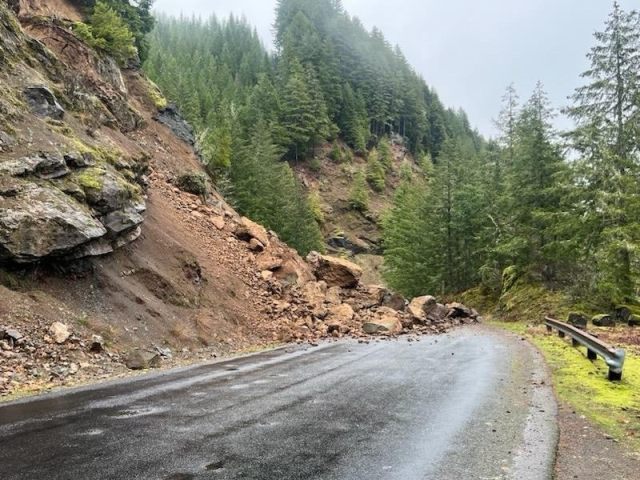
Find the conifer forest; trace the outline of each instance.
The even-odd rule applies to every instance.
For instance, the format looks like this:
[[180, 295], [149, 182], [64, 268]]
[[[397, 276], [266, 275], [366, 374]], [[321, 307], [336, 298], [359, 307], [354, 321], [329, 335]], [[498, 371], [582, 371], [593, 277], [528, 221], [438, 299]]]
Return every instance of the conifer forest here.
[[[435, 90], [407, 61], [400, 49], [391, 45], [379, 29], [368, 30], [344, 9], [340, 0], [278, 0], [273, 30], [275, 51], [268, 51], [251, 25], [241, 17], [207, 18], [158, 16], [149, 37], [144, 69], [171, 101], [176, 103], [197, 131], [207, 170], [220, 190], [241, 213], [266, 226], [303, 254], [323, 250], [322, 215], [316, 194], [308, 191], [294, 173], [293, 166], [317, 161], [316, 152], [330, 144], [332, 161], [350, 163], [356, 156], [368, 162], [353, 175], [348, 201], [354, 211], [366, 216], [369, 201], [381, 192], [392, 175], [400, 179], [393, 204], [379, 219], [383, 231], [384, 277], [389, 286], [410, 297], [427, 293], [450, 294], [478, 287], [487, 295], [498, 295], [508, 279], [525, 276], [552, 289], [560, 289], [593, 307], [637, 302], [640, 277], [640, 19], [637, 11], [625, 11], [615, 3], [586, 53], [590, 66], [566, 105], [551, 105], [542, 82], [531, 92], [519, 92], [513, 84], [505, 88], [500, 114], [495, 120], [498, 136], [488, 139], [475, 130], [465, 112], [444, 106]], [[556, 132], [553, 118], [561, 112], [573, 120], [574, 128]], [[391, 149], [400, 146], [406, 153], [404, 164], [398, 169], [391, 164]]]

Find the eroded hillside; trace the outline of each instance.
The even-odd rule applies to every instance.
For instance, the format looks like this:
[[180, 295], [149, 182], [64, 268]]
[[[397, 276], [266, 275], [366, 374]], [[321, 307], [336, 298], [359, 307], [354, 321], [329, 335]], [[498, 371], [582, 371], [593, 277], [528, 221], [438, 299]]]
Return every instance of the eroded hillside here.
[[30, 2], [10, 2], [17, 15], [0, 2], [0, 390], [2, 396], [59, 385], [73, 385], [163, 363], [169, 365], [200, 360], [259, 345], [294, 341], [315, 343], [318, 339], [408, 332], [431, 333], [477, 318], [477, 314], [456, 304], [446, 308], [427, 297], [410, 304], [385, 288], [363, 286], [361, 269], [348, 262], [312, 254], [307, 262], [262, 227], [237, 215], [203, 173], [192, 130], [173, 107], [166, 106], [161, 93], [135, 67], [122, 70], [110, 57], [90, 48], [75, 36], [70, 20], [78, 20], [73, 2]]

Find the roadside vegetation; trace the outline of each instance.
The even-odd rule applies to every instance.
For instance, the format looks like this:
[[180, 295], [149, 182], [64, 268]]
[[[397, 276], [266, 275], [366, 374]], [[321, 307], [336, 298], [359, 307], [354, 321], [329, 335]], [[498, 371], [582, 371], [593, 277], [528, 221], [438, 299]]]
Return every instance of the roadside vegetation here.
[[585, 347], [574, 348], [568, 340], [559, 338], [556, 333], [548, 333], [543, 325], [532, 326], [519, 322], [508, 322], [498, 321], [494, 318], [490, 323], [524, 336], [534, 343], [541, 351], [551, 369], [555, 390], [559, 398], [574, 407], [577, 414], [583, 415], [600, 426], [615, 441], [621, 441], [628, 444], [636, 451], [640, 452], [640, 332], [622, 326], [613, 330], [591, 327], [590, 331], [607, 341], [627, 350], [627, 357], [624, 368], [622, 382], [611, 382], [607, 380], [608, 367], [600, 357], [595, 361], [587, 360]]

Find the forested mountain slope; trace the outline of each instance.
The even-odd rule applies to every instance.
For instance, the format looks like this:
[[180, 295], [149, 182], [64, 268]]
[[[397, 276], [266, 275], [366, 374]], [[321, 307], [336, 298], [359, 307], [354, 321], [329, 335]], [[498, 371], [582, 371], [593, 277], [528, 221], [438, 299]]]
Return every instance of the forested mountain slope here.
[[[390, 45], [379, 30], [367, 31], [356, 17], [350, 17], [339, 2], [329, 0], [315, 1], [286, 0], [278, 2], [274, 53], [267, 53], [252, 27], [243, 19], [158, 18], [158, 24], [150, 36], [151, 52], [144, 69], [198, 129], [208, 170], [223, 193], [242, 213], [271, 227], [303, 254], [309, 250], [325, 248], [334, 253], [366, 255], [358, 258], [371, 274], [380, 266], [382, 249], [380, 225], [382, 214], [391, 205], [404, 159], [408, 162], [407, 169], [415, 173], [438, 156], [447, 137], [468, 145], [474, 154], [483, 150], [484, 140], [472, 129], [464, 112], [445, 109], [435, 93], [406, 61], [399, 48]], [[351, 191], [363, 175], [367, 180], [359, 187], [368, 198], [367, 205], [350, 202]], [[287, 160], [296, 174], [296, 182], [292, 182], [290, 168], [281, 160]], [[370, 278], [381, 281], [379, 273]], [[321, 229], [325, 245], [319, 235]]]
[[[496, 297], [518, 280], [562, 291], [592, 310], [622, 303], [637, 303], [638, 286], [638, 128], [638, 62], [640, 46], [637, 11], [625, 12], [617, 4], [588, 56], [591, 65], [565, 112], [576, 121], [576, 129], [561, 134], [552, 127], [557, 110], [549, 102], [541, 82], [522, 103], [514, 87], [508, 87], [497, 123], [499, 137], [487, 143], [471, 128], [465, 114], [444, 108], [433, 89], [408, 65], [400, 50], [389, 45], [379, 30], [368, 31], [336, 1], [278, 0], [274, 30], [275, 53], [267, 54], [253, 29], [242, 19], [161, 19], [151, 38], [151, 53], [145, 68], [183, 108], [202, 134], [209, 170], [227, 196], [243, 213], [263, 220], [303, 252], [317, 243], [318, 233], [310, 218], [315, 217], [329, 246], [358, 251], [366, 242], [385, 253], [384, 277], [388, 284], [411, 296], [425, 291], [452, 295], [479, 285], [484, 293]], [[243, 174], [270, 163], [291, 175], [281, 159], [288, 160], [305, 189], [289, 184], [287, 196], [268, 193], [275, 181], [266, 175]], [[384, 166], [386, 143], [406, 152], [410, 174], [401, 179], [402, 164]], [[287, 203], [308, 204], [294, 215], [276, 214]], [[383, 224], [381, 239], [370, 242], [367, 233]], [[382, 214], [397, 188], [393, 208]], [[304, 240], [286, 232], [299, 232], [305, 226]], [[281, 219], [288, 218], [299, 228], [293, 228]]]

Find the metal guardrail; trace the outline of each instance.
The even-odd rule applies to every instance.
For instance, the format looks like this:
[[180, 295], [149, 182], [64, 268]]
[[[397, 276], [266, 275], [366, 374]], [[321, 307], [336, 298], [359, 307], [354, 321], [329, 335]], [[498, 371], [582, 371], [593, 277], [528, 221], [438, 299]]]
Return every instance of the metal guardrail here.
[[572, 339], [572, 343], [574, 347], [581, 345], [587, 347], [587, 356], [589, 360], [595, 360], [599, 354], [602, 357], [609, 368], [608, 378], [612, 381], [618, 381], [622, 379], [622, 371], [626, 355], [625, 349], [616, 349], [604, 342], [586, 332], [566, 323], [547, 317], [545, 320], [545, 324], [549, 333], [555, 328], [558, 332], [560, 337], [565, 338], [568, 334]]

